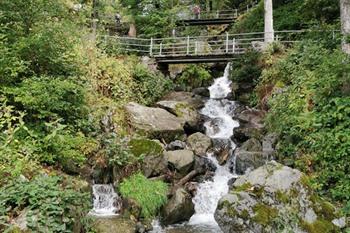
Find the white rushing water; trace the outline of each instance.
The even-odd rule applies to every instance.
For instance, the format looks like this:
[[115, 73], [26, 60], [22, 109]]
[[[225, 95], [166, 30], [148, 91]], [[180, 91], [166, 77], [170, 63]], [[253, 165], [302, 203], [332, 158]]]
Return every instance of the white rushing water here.
[[[238, 122], [232, 119], [235, 102], [224, 99], [230, 94], [231, 90], [229, 76], [230, 64], [228, 64], [225, 69], [224, 76], [215, 80], [213, 85], [209, 87], [210, 93], [210, 100], [207, 101], [204, 108], [202, 109], [202, 113], [210, 118], [205, 124], [206, 129], [206, 133], [209, 137], [217, 139], [228, 139], [231, 152], [235, 148], [235, 144], [230, 139], [233, 134], [233, 129], [239, 126]], [[229, 191], [228, 181], [235, 176], [229, 171], [228, 166], [223, 165], [222, 167], [212, 155], [208, 154], [208, 158], [214, 163], [217, 168], [213, 179], [204, 182], [199, 185], [196, 196], [192, 199], [195, 206], [195, 213], [191, 218], [189, 222], [190, 225], [202, 225], [217, 226], [214, 215], [219, 199]]]
[[114, 188], [112, 184], [96, 184], [92, 186], [93, 192], [93, 208], [90, 212], [90, 215], [99, 216], [103, 217], [106, 216], [115, 216], [120, 211], [121, 207], [120, 200], [119, 196], [115, 192]]

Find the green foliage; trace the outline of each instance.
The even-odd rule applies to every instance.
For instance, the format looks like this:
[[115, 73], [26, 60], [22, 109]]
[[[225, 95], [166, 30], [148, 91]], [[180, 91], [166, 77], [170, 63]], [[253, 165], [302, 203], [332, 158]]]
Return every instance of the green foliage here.
[[232, 70], [230, 74], [230, 76], [233, 81], [240, 82], [244, 81], [245, 82], [250, 82], [256, 83], [262, 71], [262, 67], [260, 63], [260, 59], [261, 57], [260, 53], [255, 51], [250, 50], [248, 52], [241, 56], [237, 59], [232, 61], [231, 64]]
[[195, 88], [199, 87], [208, 86], [212, 78], [211, 74], [206, 67], [206, 66], [202, 65], [198, 65], [190, 64], [192, 65], [187, 65], [183, 71], [180, 77], [175, 80], [176, 85], [177, 84], [184, 89], [189, 91]]
[[132, 199], [136, 201], [140, 206], [142, 208], [141, 213], [142, 217], [147, 218], [155, 217], [160, 208], [162, 206], [166, 203], [167, 199], [167, 195], [168, 187], [164, 182], [160, 181], [151, 181], [149, 180], [141, 174], [135, 174], [122, 182], [120, 185], [119, 190], [123, 197]]
[[100, 151], [100, 153], [105, 153], [108, 159], [110, 165], [122, 167], [133, 164], [141, 160], [144, 157], [133, 154], [128, 145], [126, 138], [123, 139], [113, 134], [112, 134], [105, 137], [101, 140], [103, 146], [103, 150]]
[[34, 77], [25, 80], [19, 85], [13, 88], [6, 89], [7, 95], [12, 97], [16, 105], [20, 105], [22, 109], [28, 113], [28, 117], [30, 121], [45, 120], [55, 120], [60, 118], [64, 119], [64, 123], [71, 123], [80, 118], [84, 118], [88, 112], [84, 104], [84, 91], [82, 87], [75, 83], [73, 79], [69, 79], [50, 77]]
[[133, 139], [129, 141], [129, 146], [131, 150], [131, 151], [134, 155], [138, 157], [142, 155], [148, 156], [147, 155], [153, 156], [157, 156], [162, 155], [164, 149], [160, 143], [160, 142], [152, 140], [146, 139]]
[[151, 104], [155, 102], [161, 98], [166, 92], [172, 89], [172, 82], [159, 72], [149, 70], [147, 67], [141, 64], [137, 64], [134, 68], [133, 73], [133, 77], [137, 85], [139, 92], [141, 95], [141, 102], [147, 105]]
[[41, 175], [30, 181], [22, 180], [15, 180], [7, 185], [0, 188], [0, 230], [7, 232], [11, 229], [10, 222], [10, 217], [18, 215], [20, 211], [27, 211], [28, 228], [34, 232], [72, 232], [74, 224], [84, 219], [90, 204], [90, 195], [79, 190], [74, 190], [70, 184], [62, 182], [62, 178], [55, 176], [47, 176]]
[[280, 60], [270, 68], [264, 71], [259, 86], [273, 85], [272, 97], [269, 102], [270, 106], [270, 111], [267, 117], [267, 123], [269, 127], [280, 134], [282, 138], [279, 152], [282, 158], [292, 157], [300, 160], [297, 164], [306, 171], [314, 170], [314, 184], [323, 194], [328, 194], [337, 201], [349, 201], [350, 184], [348, 180], [349, 171], [346, 165], [350, 162], [349, 158], [350, 148], [350, 124], [350, 101], [348, 88], [350, 81], [350, 67], [349, 58], [337, 50], [333, 52], [321, 45], [317, 45], [312, 42], [305, 42], [289, 53], [287, 57]]

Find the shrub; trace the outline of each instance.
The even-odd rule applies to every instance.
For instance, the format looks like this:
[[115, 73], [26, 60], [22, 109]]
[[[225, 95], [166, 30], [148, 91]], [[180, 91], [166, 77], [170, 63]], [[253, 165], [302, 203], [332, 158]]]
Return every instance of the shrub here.
[[167, 91], [171, 90], [172, 86], [172, 82], [159, 72], [160, 73], [153, 72], [149, 70], [145, 65], [137, 64], [134, 69], [133, 76], [134, 79], [137, 84], [142, 99], [141, 100], [144, 104], [148, 105], [154, 103], [164, 95]]
[[90, 209], [90, 195], [79, 190], [75, 190], [71, 185], [68, 179], [68, 184], [64, 184], [62, 178], [55, 176], [47, 176], [41, 175], [30, 181], [24, 180], [16, 180], [0, 188], [0, 230], [7, 232], [11, 230], [10, 219], [17, 215], [22, 211], [27, 211], [28, 226], [31, 231], [36, 232], [55, 232], [60, 233], [73, 231], [74, 224], [84, 219], [88, 209]]
[[268, 84], [272, 86], [272, 95], [269, 102], [270, 110], [267, 116], [267, 125], [274, 131], [280, 134], [282, 139], [279, 148], [279, 154], [282, 159], [291, 158], [297, 160], [296, 165], [306, 172], [314, 171], [314, 185], [322, 194], [328, 194], [337, 201], [349, 201], [350, 185], [348, 181], [349, 170], [346, 166], [349, 162], [350, 144], [350, 129], [350, 102], [349, 93], [345, 87], [349, 86], [350, 80], [350, 62], [348, 57], [337, 50], [333, 51], [326, 48], [321, 45], [316, 45], [312, 42], [305, 42], [264, 72], [258, 88]]
[[145, 218], [150, 218], [155, 216], [160, 208], [162, 206], [166, 203], [167, 199], [167, 195], [168, 187], [164, 182], [160, 181], [151, 181], [149, 180], [141, 174], [136, 174], [124, 180], [120, 185], [119, 190], [124, 198], [129, 198], [135, 200], [139, 204], [142, 209], [141, 212], [141, 216]]
[[195, 88], [209, 85], [210, 82], [212, 78], [211, 73], [205, 68], [207, 67], [202, 65], [198, 65], [190, 64], [192, 65], [187, 65], [183, 71], [180, 77], [175, 80], [176, 83], [184, 89], [189, 91]]
[[29, 120], [33, 122], [43, 120], [52, 121], [61, 118], [64, 123], [74, 123], [75, 120], [86, 117], [87, 111], [84, 101], [84, 91], [81, 85], [76, 84], [76, 82], [71, 79], [49, 77], [43, 76], [45, 77], [35, 77], [25, 80], [19, 85], [17, 87], [6, 89], [7, 95], [12, 97], [13, 100], [16, 105], [20, 105], [21, 108], [28, 113], [26, 117]]

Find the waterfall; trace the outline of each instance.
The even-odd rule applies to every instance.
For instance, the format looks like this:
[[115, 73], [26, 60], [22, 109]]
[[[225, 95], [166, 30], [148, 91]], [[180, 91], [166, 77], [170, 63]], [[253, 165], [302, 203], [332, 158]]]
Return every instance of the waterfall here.
[[103, 217], [104, 216], [115, 216], [119, 212], [121, 208], [121, 204], [120, 197], [115, 193], [114, 188], [112, 184], [96, 184], [92, 186], [93, 192], [93, 208], [90, 212], [90, 215]]
[[[222, 139], [228, 141], [229, 145], [230, 153], [235, 149], [236, 145], [232, 142], [230, 138], [233, 134], [233, 129], [239, 126], [238, 122], [232, 119], [234, 108], [235, 110], [235, 102], [225, 99], [231, 92], [231, 82], [229, 79], [230, 64], [227, 64], [223, 77], [216, 79], [211, 87], [209, 87], [210, 94], [210, 98], [206, 103], [201, 113], [210, 119], [205, 123], [206, 133], [210, 138], [217, 139]], [[217, 224], [214, 218], [214, 213], [216, 209], [219, 199], [229, 191], [228, 181], [236, 175], [231, 173], [227, 165], [221, 166], [213, 155], [208, 154], [208, 158], [214, 163], [217, 168], [214, 176], [212, 180], [209, 180], [199, 184], [196, 196], [192, 199], [195, 206], [195, 213], [191, 218], [189, 222], [190, 225], [199, 225], [199, 224], [217, 227]]]

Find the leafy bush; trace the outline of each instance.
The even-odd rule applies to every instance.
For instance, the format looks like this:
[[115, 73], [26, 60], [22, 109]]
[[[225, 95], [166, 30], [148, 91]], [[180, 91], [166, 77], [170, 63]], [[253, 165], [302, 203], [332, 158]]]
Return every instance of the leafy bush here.
[[34, 122], [40, 120], [47, 120], [52, 121], [61, 118], [64, 123], [73, 123], [75, 120], [86, 117], [87, 111], [84, 101], [84, 91], [81, 85], [76, 84], [72, 79], [68, 79], [51, 77], [34, 77], [29, 79], [24, 80], [21, 84], [16, 87], [6, 89], [6, 94], [12, 97], [16, 105], [20, 105], [23, 110], [27, 112], [27, 120]]
[[347, 164], [349, 164], [350, 143], [350, 100], [348, 87], [350, 83], [350, 62], [348, 57], [338, 50], [332, 51], [318, 44], [311, 42], [304, 42], [284, 58], [280, 60], [270, 68], [264, 71], [258, 89], [268, 85], [272, 86], [272, 95], [269, 102], [270, 108], [267, 118], [267, 123], [270, 128], [281, 135], [282, 140], [279, 147], [279, 153], [282, 159], [290, 158], [298, 160], [295, 165], [307, 172], [314, 171], [313, 175], [316, 188], [324, 194], [328, 194], [337, 201], [349, 201], [350, 184], [348, 178], [349, 170]]
[[232, 68], [230, 73], [230, 77], [233, 81], [240, 82], [244, 81], [245, 82], [250, 82], [256, 83], [262, 71], [262, 67], [260, 61], [261, 56], [259, 52], [253, 51], [251, 50], [246, 53], [238, 58], [239, 59], [234, 60], [230, 63]]
[[75, 190], [70, 184], [64, 184], [62, 178], [55, 176], [45, 176], [41, 175], [30, 181], [24, 180], [15, 180], [7, 185], [0, 188], [0, 230], [6, 232], [11, 232], [11, 227], [10, 222], [11, 218], [15, 217], [22, 211], [27, 211], [28, 228], [34, 232], [55, 232], [60, 233], [73, 231], [74, 224], [84, 219], [90, 206], [90, 195], [79, 190]]
[[155, 216], [160, 208], [162, 206], [166, 203], [167, 199], [167, 195], [168, 187], [164, 182], [160, 181], [151, 181], [149, 180], [141, 174], [136, 174], [124, 180], [120, 185], [119, 190], [123, 197], [132, 199], [136, 201], [140, 206], [142, 208], [141, 213], [142, 217], [146, 218], [150, 218]]
[[134, 69], [133, 76], [138, 88], [141, 95], [141, 102], [147, 105], [151, 104], [155, 102], [161, 98], [167, 91], [171, 90], [172, 86], [172, 82], [159, 72], [160, 73], [153, 72], [149, 70], [145, 65], [137, 64]]
[[183, 71], [180, 77], [175, 80], [176, 85], [177, 84], [184, 89], [189, 91], [195, 88], [199, 87], [208, 86], [212, 78], [211, 73], [207, 70], [205, 66], [201, 65], [197, 65], [191, 64], [192, 65], [187, 65]]

